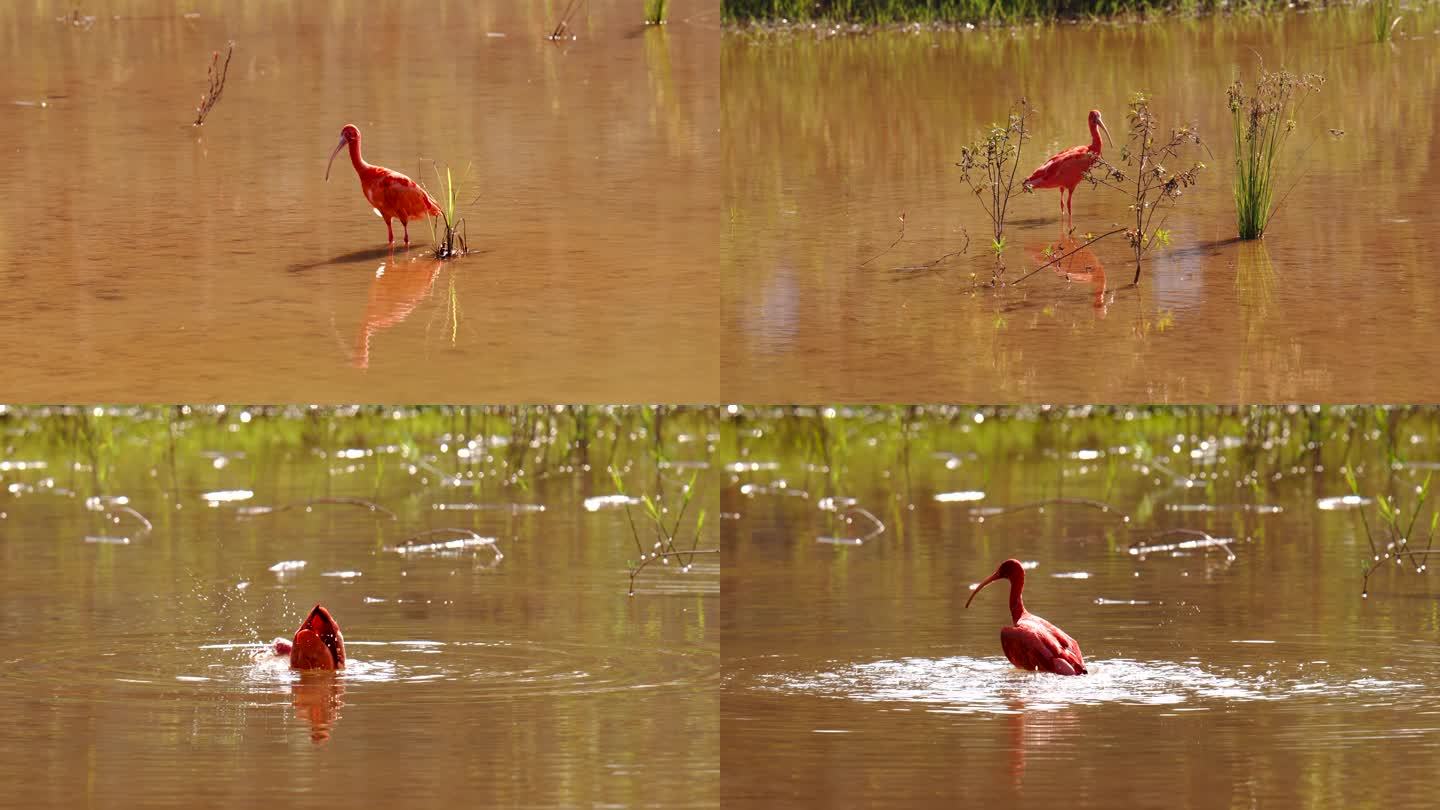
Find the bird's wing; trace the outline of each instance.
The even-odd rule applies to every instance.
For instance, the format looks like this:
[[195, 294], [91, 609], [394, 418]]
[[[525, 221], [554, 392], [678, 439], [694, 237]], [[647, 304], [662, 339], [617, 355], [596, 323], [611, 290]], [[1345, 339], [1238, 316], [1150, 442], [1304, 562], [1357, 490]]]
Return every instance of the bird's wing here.
[[1033, 186], [1042, 187], [1043, 184], [1057, 180], [1068, 169], [1073, 171], [1073, 167], [1077, 165], [1076, 160], [1085, 159], [1084, 169], [1093, 161], [1093, 156], [1088, 147], [1083, 145], [1073, 147], [1062, 151], [1054, 155], [1032, 173], [1025, 182]]
[[1026, 614], [1017, 626], [1032, 632], [1052, 657], [1062, 658], [1084, 672], [1083, 655], [1077, 642], [1062, 630], [1046, 620], [1032, 614]]
[[385, 169], [377, 181], [377, 206], [383, 211], [391, 211], [395, 215], [403, 215], [407, 218], [417, 218], [428, 214], [439, 215], [440, 210], [433, 199], [419, 184], [403, 174]]

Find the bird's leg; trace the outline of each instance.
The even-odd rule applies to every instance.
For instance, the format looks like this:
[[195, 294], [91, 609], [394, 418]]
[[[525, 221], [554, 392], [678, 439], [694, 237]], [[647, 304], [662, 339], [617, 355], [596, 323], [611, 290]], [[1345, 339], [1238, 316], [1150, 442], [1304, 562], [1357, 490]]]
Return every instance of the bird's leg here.
[[407, 249], [409, 245], [408, 230], [408, 221], [402, 218], [401, 220], [402, 224], [402, 228], [404, 233], [404, 244]]
[[387, 228], [387, 243], [392, 246], [394, 241], [393, 236], [393, 228], [391, 220], [388, 216], [385, 220]]

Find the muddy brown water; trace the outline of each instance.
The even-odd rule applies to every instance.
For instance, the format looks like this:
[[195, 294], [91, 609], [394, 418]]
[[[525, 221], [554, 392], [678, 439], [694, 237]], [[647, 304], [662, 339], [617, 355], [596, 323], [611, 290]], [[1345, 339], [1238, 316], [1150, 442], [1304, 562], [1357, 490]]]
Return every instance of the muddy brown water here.
[[[608, 475], [557, 469], [525, 490], [450, 486], [444, 473], [459, 474], [454, 449], [425, 442], [423, 464], [390, 448], [234, 449], [227, 441], [201, 452], [180, 451], [175, 468], [125, 440], [134, 461], [113, 464], [100, 495], [128, 497], [127, 505], [154, 522], [148, 533], [129, 512], [86, 508], [94, 489], [87, 457], [60, 452], [0, 458], [0, 708], [11, 727], [0, 741], [0, 781], [5, 807], [187, 807], [269, 803], [298, 808], [333, 808], [337, 801], [393, 806], [618, 807], [715, 807], [718, 801], [718, 572], [714, 557], [700, 558], [687, 575], [659, 566], [642, 574], [630, 598], [624, 560], [631, 540], [623, 510], [585, 504], [615, 491]], [[342, 627], [350, 661], [340, 675], [299, 676], [263, 653], [274, 636], [288, 637], [315, 601], [326, 603]], [[397, 553], [390, 549], [419, 531], [455, 525], [494, 539], [494, 545]], [[294, 505], [319, 497], [368, 499], [396, 517], [334, 502], [246, 517], [243, 510]], [[654, 466], [622, 451], [638, 490]], [[698, 460], [681, 449], [674, 460]]]
[[[896, 441], [872, 449], [851, 433], [848, 453], [836, 450], [837, 484], [829, 486], [817, 453], [758, 440], [721, 498], [725, 512], [722, 716], [722, 806], [1167, 807], [1433, 806], [1429, 764], [1440, 741], [1435, 577], [1382, 571], [1361, 599], [1366, 540], [1355, 513], [1327, 507], [1350, 490], [1335, 470], [1289, 450], [1265, 465], [1260, 493], [1250, 485], [1245, 453], [1228, 447], [1237, 436], [1152, 432], [1148, 439], [1062, 427], [1037, 443], [922, 423], [908, 464]], [[1002, 657], [998, 630], [1009, 621], [1004, 581], [988, 587], [965, 609], [971, 588], [1011, 555], [1029, 564], [1025, 606], [1076, 637], [1091, 674], [1074, 678], [1016, 671]], [[1130, 546], [1162, 530], [1186, 527], [1233, 539], [1234, 560], [1213, 548], [1129, 554]], [[1440, 454], [1432, 426], [1396, 472], [1401, 491], [1423, 479]], [[977, 518], [973, 512], [1061, 497], [1105, 500], [1131, 519], [1076, 505]], [[887, 531], [856, 546], [835, 543], [869, 534], [870, 523], [838, 521], [825, 497], [855, 501], [885, 522]], [[1382, 470], [1385, 454], [1373, 442], [1359, 442], [1352, 458]]]
[[[1415, 36], [1384, 46], [1369, 41], [1368, 17], [1350, 11], [1165, 21], [1144, 25], [1060, 25], [991, 32], [886, 32], [842, 37], [726, 35], [722, 46], [723, 284], [726, 347], [721, 376], [728, 396], [743, 402], [840, 401], [1434, 401], [1440, 382], [1412, 370], [1440, 360], [1433, 334], [1440, 291], [1428, 240], [1440, 221], [1440, 20], [1428, 5], [1406, 19]], [[1175, 242], [1150, 255], [1138, 290], [1118, 290], [1135, 275], [1127, 246], [1119, 236], [1093, 244], [1080, 272], [1047, 271], [1007, 291], [970, 293], [971, 278], [990, 275], [988, 219], [958, 176], [959, 147], [972, 141], [1022, 93], [1039, 109], [1020, 175], [1062, 148], [1088, 142], [1086, 111], [1099, 107], [1119, 145], [1124, 140], [1126, 101], [1136, 89], [1149, 92], [1165, 126], [1196, 122], [1215, 156], [1168, 223]], [[1237, 74], [1251, 76], [1262, 58], [1267, 66], [1325, 74], [1329, 81], [1302, 113], [1290, 158], [1310, 146], [1301, 179], [1261, 243], [1237, 244], [1231, 191], [1232, 151], [1225, 88]], [[1013, 201], [1006, 256], [1011, 278], [1037, 265], [1037, 257], [1059, 237], [1058, 192], [1045, 191]], [[1102, 233], [1130, 217], [1126, 200], [1110, 190], [1081, 187], [1074, 198], [1077, 231]], [[934, 273], [895, 272], [964, 247], [963, 227], [971, 238], [968, 254], [947, 261]], [[899, 216], [906, 215], [904, 240], [876, 260], [900, 232]]]
[[[6, 70], [0, 72], [0, 152], [8, 162], [0, 202], [1, 343], [19, 358], [5, 383], [8, 401], [711, 401], [717, 397], [718, 325], [713, 313], [718, 259], [718, 9], [674, 3], [669, 26], [644, 27], [640, 2], [587, 2], [571, 23], [573, 41], [545, 41], [565, 4], [375, 2], [329, 6], [267, 2], [237, 5], [210, 0], [179, 7], [165, 2], [6, 4], [0, 13]], [[324, 163], [346, 122], [361, 127], [365, 158], [436, 187], [432, 161], [472, 171], [461, 197], [472, 254], [435, 272], [417, 248], [388, 254], [383, 223], [372, 213], [343, 154], [327, 184]], [[191, 127], [212, 51], [237, 42], [224, 93], [202, 129]], [[411, 240], [427, 246], [429, 229], [416, 224]]]

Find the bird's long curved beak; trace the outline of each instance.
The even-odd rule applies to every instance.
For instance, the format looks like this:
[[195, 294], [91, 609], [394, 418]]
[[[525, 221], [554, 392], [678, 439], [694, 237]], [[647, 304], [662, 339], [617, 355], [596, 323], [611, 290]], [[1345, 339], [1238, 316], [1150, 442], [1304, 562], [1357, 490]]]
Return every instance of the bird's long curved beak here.
[[997, 572], [978, 584], [972, 592], [965, 606], [967, 609], [974, 598], [984, 587], [999, 578], [999, 574]]
[[345, 139], [341, 137], [339, 142], [333, 151], [327, 164], [327, 169], [325, 177], [327, 182], [335, 156], [345, 147], [346, 143]]
[[1098, 120], [1098, 124], [1100, 128], [1104, 133], [1107, 141], [1113, 149], [1113, 141], [1103, 120]]

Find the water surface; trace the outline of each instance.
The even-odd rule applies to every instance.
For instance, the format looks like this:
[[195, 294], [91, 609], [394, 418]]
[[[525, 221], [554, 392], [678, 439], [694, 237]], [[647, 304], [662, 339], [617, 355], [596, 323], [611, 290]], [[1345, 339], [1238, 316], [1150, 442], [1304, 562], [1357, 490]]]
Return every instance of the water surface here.
[[[0, 202], [0, 280], [6, 288], [0, 342], [25, 359], [8, 376], [9, 401], [709, 401], [716, 398], [717, 324], [713, 314], [718, 247], [714, 226], [718, 200], [718, 10], [676, 3], [668, 26], [646, 27], [639, 2], [589, 1], [571, 22], [572, 40], [545, 41], [564, 5], [518, 2], [170, 3], [153, 0], [82, 5], [48, 2], [5, 5], [0, 18], [6, 70], [0, 71], [1, 151], [10, 163]], [[473, 255], [443, 266], [421, 259], [431, 234], [423, 223], [411, 227], [412, 250], [387, 251], [385, 224], [372, 213], [343, 154], [325, 183], [325, 162], [346, 122], [361, 128], [365, 158], [437, 188], [435, 161], [469, 177], [459, 197]], [[224, 92], [202, 129], [191, 126], [213, 50], [236, 42]]]
[[[1440, 360], [1433, 336], [1440, 290], [1427, 239], [1440, 223], [1440, 20], [1427, 5], [1406, 17], [1416, 36], [1383, 46], [1369, 41], [1368, 11], [1181, 19], [1138, 25], [1058, 25], [991, 31], [884, 31], [858, 37], [726, 35], [723, 42], [724, 324], [729, 338], [721, 372], [729, 393], [740, 402], [848, 401], [1101, 402], [1435, 401], [1437, 382], [1411, 369]], [[1121, 290], [1135, 275], [1124, 238], [1113, 237], [1015, 287], [997, 292], [972, 288], [992, 275], [989, 222], [954, 167], [961, 147], [977, 139], [1022, 94], [1039, 110], [1019, 165], [1021, 177], [1058, 150], [1089, 141], [1085, 113], [1098, 107], [1122, 145], [1127, 99], [1138, 89], [1149, 93], [1165, 127], [1196, 123], [1214, 155], [1198, 155], [1209, 167], [1167, 224], [1174, 244], [1151, 254], [1139, 289]], [[1261, 244], [1238, 244], [1230, 187], [1233, 156], [1225, 89], [1237, 75], [1252, 77], [1261, 60], [1269, 67], [1323, 73], [1329, 81], [1303, 111], [1290, 153], [1304, 173]], [[1059, 242], [1058, 192], [1049, 190], [1013, 200], [1005, 255], [1010, 279], [1038, 266], [1045, 249]], [[1086, 186], [1075, 192], [1074, 221], [1080, 236], [1134, 220], [1125, 197]], [[926, 271], [907, 270], [966, 247], [970, 249]], [[1282, 189], [1302, 175], [1288, 164]]]
[[[1326, 499], [1350, 492], [1338, 470], [1349, 439], [1364, 493], [1411, 493], [1440, 453], [1434, 413], [1396, 423], [1396, 431], [1322, 424], [1297, 418], [1246, 428], [1236, 422], [1145, 416], [1105, 427], [1085, 420], [974, 425], [968, 414], [911, 419], [907, 444], [895, 419], [748, 418], [727, 434], [732, 483], [725, 489], [722, 723], [723, 802], [726, 807], [896, 805], [910, 807], [1053, 806], [1058, 795], [1071, 807], [1431, 806], [1428, 765], [1440, 743], [1435, 577], [1382, 568], [1361, 598], [1368, 544], [1356, 512]], [[999, 627], [1009, 622], [1004, 582], [987, 587], [965, 610], [971, 587], [1011, 555], [1027, 564], [1026, 606], [1077, 638], [1091, 674], [1073, 678], [1014, 670], [999, 649]], [[1157, 537], [1179, 528], [1202, 531], [1228, 544], [1165, 548], [1187, 540]], [[847, 523], [844, 510], [859, 507], [885, 523], [878, 535], [864, 517]], [[1405, 462], [1389, 472], [1385, 463], [1392, 435]], [[837, 537], [864, 540], [860, 545], [816, 541]]]
[[[69, 436], [108, 428], [91, 420], [0, 419], [7, 451], [0, 461], [0, 709], [11, 723], [0, 744], [0, 781], [14, 806], [250, 806], [257, 801], [316, 808], [357, 801], [393, 806], [714, 807], [718, 801], [718, 572], [714, 557], [699, 557], [687, 573], [660, 565], [641, 573], [631, 598], [625, 562], [633, 543], [623, 509], [587, 509], [584, 499], [616, 492], [608, 474], [584, 470], [585, 452], [538, 443], [549, 461], [524, 463], [527, 487], [501, 485], [512, 451], [496, 434], [480, 430], [406, 433], [406, 419], [370, 422], [368, 442], [347, 440], [350, 428], [311, 416], [241, 420], [234, 414], [179, 419], [173, 466], [164, 429], [117, 425], [112, 441], [72, 445]], [[344, 631], [349, 662], [340, 674], [297, 674], [267, 652], [272, 638], [289, 636], [316, 601], [328, 606]], [[646, 441], [613, 448], [607, 435], [592, 436], [595, 461], [613, 456], [634, 492], [655, 492], [656, 463]], [[674, 462], [704, 463], [704, 442], [676, 446], [673, 433], [666, 445]], [[494, 461], [463, 459], [474, 439]], [[620, 420], [627, 433], [640, 427], [631, 415]]]

